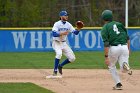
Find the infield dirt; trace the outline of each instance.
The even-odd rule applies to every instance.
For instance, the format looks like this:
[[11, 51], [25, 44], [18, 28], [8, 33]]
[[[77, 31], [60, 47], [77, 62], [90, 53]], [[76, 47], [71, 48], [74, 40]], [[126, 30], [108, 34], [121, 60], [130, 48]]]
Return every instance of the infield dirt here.
[[30, 82], [36, 84], [40, 86], [51, 90], [55, 92], [56, 93], [139, 93], [140, 91], [140, 70], [133, 70], [133, 75], [129, 76], [130, 75], [119, 72], [122, 82], [123, 86], [123, 90], [112, 90], [113, 85], [114, 87], [114, 82], [112, 79], [111, 75], [108, 70], [104, 69], [63, 69], [63, 78], [57, 79], [47, 79], [45, 78], [46, 76], [51, 74], [53, 70], [51, 69], [0, 69], [0, 82]]

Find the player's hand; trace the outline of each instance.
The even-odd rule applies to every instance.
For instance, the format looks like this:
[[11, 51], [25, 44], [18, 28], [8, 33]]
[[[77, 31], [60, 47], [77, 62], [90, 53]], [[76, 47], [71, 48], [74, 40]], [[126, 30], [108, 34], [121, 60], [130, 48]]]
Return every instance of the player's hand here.
[[130, 48], [129, 50], [129, 56], [131, 53]]
[[61, 32], [60, 35], [68, 35], [69, 32], [67, 31], [63, 31], [65, 32]]
[[108, 57], [106, 57], [105, 60], [106, 65], [109, 66], [110, 62]]
[[77, 28], [77, 31], [80, 31], [81, 29], [82, 28]]

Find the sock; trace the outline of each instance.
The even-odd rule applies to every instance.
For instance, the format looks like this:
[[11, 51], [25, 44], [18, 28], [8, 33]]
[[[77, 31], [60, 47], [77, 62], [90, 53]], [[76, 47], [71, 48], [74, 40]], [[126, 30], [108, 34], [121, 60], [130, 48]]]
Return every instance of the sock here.
[[54, 68], [54, 72], [57, 72], [58, 66], [60, 59], [55, 58]]
[[71, 62], [67, 59], [63, 61], [60, 65], [62, 67], [67, 64]]

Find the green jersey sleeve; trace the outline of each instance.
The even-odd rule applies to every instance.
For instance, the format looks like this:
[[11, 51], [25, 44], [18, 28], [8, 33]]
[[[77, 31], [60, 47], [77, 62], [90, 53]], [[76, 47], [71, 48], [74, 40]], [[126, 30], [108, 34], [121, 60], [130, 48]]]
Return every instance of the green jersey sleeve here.
[[101, 31], [101, 35], [104, 43], [104, 46], [108, 46], [109, 45], [109, 41], [108, 36], [109, 38], [108, 32], [106, 28], [106, 25], [104, 25]]

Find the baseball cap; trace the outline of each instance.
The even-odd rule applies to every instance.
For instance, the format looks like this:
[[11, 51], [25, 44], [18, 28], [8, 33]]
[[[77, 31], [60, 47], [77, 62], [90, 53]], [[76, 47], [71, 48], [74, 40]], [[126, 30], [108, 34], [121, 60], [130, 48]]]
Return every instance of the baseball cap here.
[[68, 16], [68, 15], [67, 11], [61, 11], [59, 14], [59, 16]]
[[104, 10], [102, 13], [102, 19], [108, 21], [112, 21], [113, 17], [112, 11], [110, 10]]

